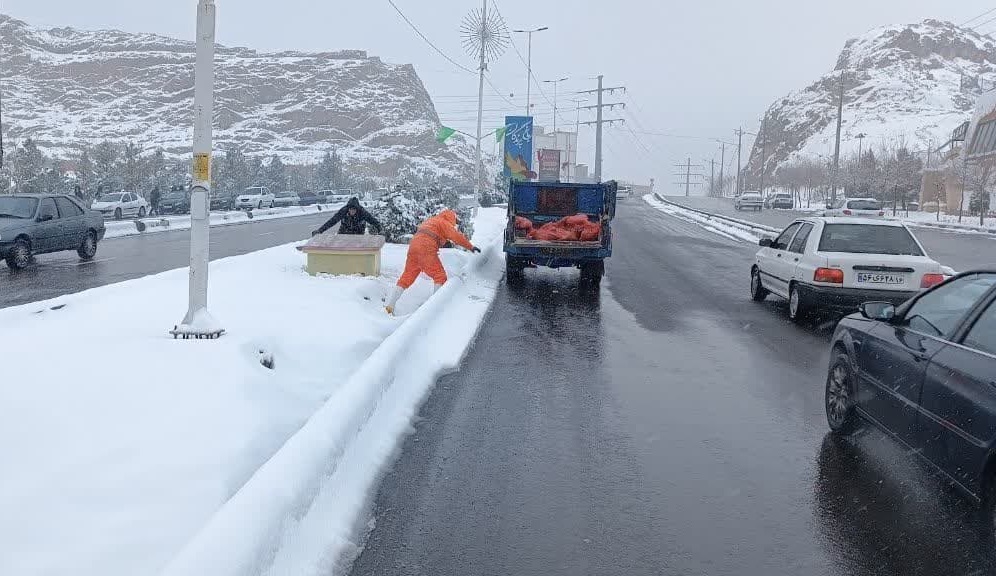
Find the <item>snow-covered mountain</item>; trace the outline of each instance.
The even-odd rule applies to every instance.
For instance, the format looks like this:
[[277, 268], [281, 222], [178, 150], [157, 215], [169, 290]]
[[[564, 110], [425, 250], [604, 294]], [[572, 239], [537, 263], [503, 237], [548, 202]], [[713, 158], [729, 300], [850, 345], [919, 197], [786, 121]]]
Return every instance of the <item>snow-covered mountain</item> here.
[[[279, 154], [287, 163], [315, 162], [334, 145], [350, 169], [369, 176], [394, 177], [403, 167], [459, 178], [472, 169], [471, 149], [460, 136], [440, 145], [434, 138], [440, 123], [433, 103], [412, 65], [389, 64], [358, 50], [329, 53], [259, 53], [251, 49], [218, 46], [216, 60], [215, 151], [238, 144], [249, 154]], [[49, 155], [69, 158], [80, 142], [96, 143], [104, 139], [138, 142], [144, 149], [159, 147], [176, 156], [191, 153], [194, 43], [166, 37], [109, 30], [85, 31], [68, 28], [39, 29], [0, 14], [3, 126], [5, 141], [33, 137]]]
[[[983, 87], [990, 89], [996, 85], [996, 45], [990, 38], [948, 22], [926, 20], [917, 24], [877, 28], [846, 43], [835, 67], [806, 88], [788, 95], [772, 104], [766, 114], [767, 172], [772, 173], [778, 165], [798, 157], [816, 158], [821, 154], [828, 158], [833, 154], [841, 73], [844, 73], [844, 101], [841, 143], [841, 156], [857, 153], [860, 143], [858, 134], [864, 134], [863, 149], [894, 146], [903, 141], [910, 150], [926, 150], [932, 141], [935, 147], [949, 140], [953, 130], [970, 117], [976, 99]], [[763, 139], [758, 138], [751, 153], [750, 172], [759, 173]]]

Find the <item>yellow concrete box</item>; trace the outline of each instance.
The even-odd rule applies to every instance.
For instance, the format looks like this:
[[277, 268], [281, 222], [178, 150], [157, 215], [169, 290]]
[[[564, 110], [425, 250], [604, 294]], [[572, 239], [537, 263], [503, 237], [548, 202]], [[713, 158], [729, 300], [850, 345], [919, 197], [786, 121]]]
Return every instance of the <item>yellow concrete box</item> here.
[[312, 275], [322, 274], [380, 276], [380, 253], [385, 241], [384, 235], [342, 235], [330, 233], [325, 233], [314, 237], [298, 249], [307, 255], [307, 272]]

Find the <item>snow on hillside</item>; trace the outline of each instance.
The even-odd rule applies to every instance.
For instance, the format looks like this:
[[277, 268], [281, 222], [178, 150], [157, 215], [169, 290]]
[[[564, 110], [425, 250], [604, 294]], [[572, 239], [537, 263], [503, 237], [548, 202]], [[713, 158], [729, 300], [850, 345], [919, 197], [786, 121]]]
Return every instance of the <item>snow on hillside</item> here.
[[[792, 93], [773, 103], [768, 111], [766, 124], [768, 168], [800, 156], [812, 158], [832, 154], [835, 140], [838, 92], [841, 70], [846, 74], [841, 143], [842, 154], [856, 153], [861, 145], [867, 150], [904, 143], [912, 150], [925, 150], [932, 141], [936, 147], [949, 139], [953, 130], [969, 118], [975, 101], [983, 87], [990, 88], [996, 85], [996, 44], [989, 38], [947, 22], [927, 20], [917, 24], [880, 27], [847, 42], [835, 67], [806, 88]], [[760, 164], [761, 152], [759, 140], [751, 154], [751, 170], [756, 172]], [[857, 135], [866, 135], [862, 144]]]
[[[216, 59], [215, 149], [239, 143], [251, 154], [279, 154], [287, 163], [315, 162], [334, 145], [351, 169], [375, 176], [395, 176], [400, 168], [408, 165], [455, 177], [465, 175], [472, 165], [471, 149], [462, 137], [440, 145], [434, 138], [440, 124], [435, 108], [413, 65], [389, 64], [358, 50], [323, 53], [286, 52], [267, 54], [244, 48], [218, 47]], [[147, 148], [161, 147], [170, 154], [188, 154], [191, 143], [194, 43], [150, 34], [135, 34], [112, 30], [84, 31], [69, 28], [39, 29], [0, 14], [0, 35], [5, 43], [0, 58], [5, 74], [2, 89], [5, 135], [13, 140], [32, 136], [48, 154], [68, 158], [82, 141], [94, 144], [102, 140], [135, 141]]]

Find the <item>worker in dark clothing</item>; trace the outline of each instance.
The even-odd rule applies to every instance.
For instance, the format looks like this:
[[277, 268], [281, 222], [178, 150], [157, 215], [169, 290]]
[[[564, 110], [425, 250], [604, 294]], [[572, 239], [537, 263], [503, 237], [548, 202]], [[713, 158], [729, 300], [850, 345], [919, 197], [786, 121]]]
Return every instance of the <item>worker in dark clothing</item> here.
[[74, 194], [77, 199], [81, 201], [85, 200], [82, 190], [81, 186], [77, 184], [74, 188]]
[[357, 198], [353, 197], [337, 213], [318, 229], [312, 233], [313, 236], [321, 234], [334, 227], [337, 223], [341, 223], [338, 234], [365, 235], [367, 224], [378, 232], [382, 229], [381, 223], [362, 206]]
[[161, 194], [160, 189], [157, 184], [152, 190], [149, 199], [151, 207], [151, 215], [160, 216], [160, 210], [159, 206], [161, 201]]

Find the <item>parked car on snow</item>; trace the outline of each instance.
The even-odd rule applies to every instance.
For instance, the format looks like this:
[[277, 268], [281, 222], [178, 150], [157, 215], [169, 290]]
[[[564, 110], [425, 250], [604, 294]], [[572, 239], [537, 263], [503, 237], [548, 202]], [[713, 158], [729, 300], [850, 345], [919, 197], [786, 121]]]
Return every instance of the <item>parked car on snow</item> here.
[[828, 204], [827, 208], [823, 211], [823, 216], [832, 217], [869, 217], [874, 218], [884, 216], [884, 210], [881, 202], [874, 198], [838, 198], [833, 205]]
[[301, 198], [297, 193], [289, 191], [275, 193], [274, 206], [281, 207], [296, 206], [300, 205]]
[[210, 211], [228, 211], [235, 210], [236, 199], [234, 195], [229, 192], [223, 191], [212, 191], [210, 198]]
[[765, 207], [772, 209], [794, 209], [794, 197], [789, 193], [777, 192], [775, 193], [769, 194], [765, 200]]
[[253, 209], [272, 208], [276, 197], [272, 194], [267, 187], [250, 187], [238, 196], [236, 204], [238, 209]]
[[177, 190], [168, 192], [160, 201], [159, 208], [159, 214], [186, 214], [190, 212], [190, 192], [185, 190]]
[[836, 435], [850, 434], [864, 421], [882, 429], [983, 506], [985, 519], [982, 523], [989, 536], [981, 545], [991, 548], [996, 544], [996, 380], [996, 270], [963, 273], [897, 307], [888, 302], [869, 302], [862, 305], [860, 313], [846, 317], [836, 328], [831, 344], [831, 355], [825, 389], [825, 409], [829, 426]]
[[299, 205], [304, 206], [309, 206], [317, 204], [321, 202], [318, 196], [313, 192], [301, 192], [299, 195]]
[[928, 256], [920, 243], [905, 225], [900, 222], [854, 218], [830, 218], [814, 217], [801, 219], [790, 224], [776, 239], [762, 238], [751, 272], [751, 295], [754, 301], [764, 300], [770, 292], [789, 301], [789, 317], [796, 322], [801, 322], [814, 311], [854, 312], [861, 303], [872, 300], [887, 301], [898, 306], [924, 289], [940, 283], [945, 279], [945, 268]]
[[112, 218], [116, 220], [120, 220], [127, 217], [134, 217], [143, 218], [149, 213], [149, 204], [144, 198], [137, 194], [132, 192], [120, 192], [116, 193], [108, 193], [97, 197], [90, 208], [100, 213], [106, 218]]
[[86, 209], [83, 204], [74, 198], [62, 195], [1, 195], [0, 200], [0, 258], [5, 259], [11, 270], [27, 267], [34, 255], [75, 249], [82, 260], [90, 260], [95, 256], [98, 243], [103, 239], [105, 232], [103, 217], [99, 212]]
[[734, 198], [734, 207], [737, 211], [752, 209], [750, 210], [761, 211], [764, 203], [761, 193], [749, 191], [742, 194]]

